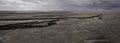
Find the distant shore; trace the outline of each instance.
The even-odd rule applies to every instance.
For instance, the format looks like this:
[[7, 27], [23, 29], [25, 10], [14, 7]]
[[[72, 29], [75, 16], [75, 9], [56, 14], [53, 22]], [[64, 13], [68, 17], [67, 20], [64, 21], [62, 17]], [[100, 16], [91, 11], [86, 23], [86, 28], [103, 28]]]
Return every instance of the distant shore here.
[[115, 12], [109, 11], [111, 12], [103, 11], [98, 12], [96, 11], [75, 11], [71, 12], [67, 11], [45, 11], [47, 12], [43, 11], [44, 12], [40, 11], [0, 11], [0, 14], [9, 14], [7, 13], [12, 14], [17, 14], [18, 12], [18, 14], [22, 13], [26, 14], [25, 13], [29, 14], [33, 13], [31, 14], [42, 13], [120, 13], [120, 12]]

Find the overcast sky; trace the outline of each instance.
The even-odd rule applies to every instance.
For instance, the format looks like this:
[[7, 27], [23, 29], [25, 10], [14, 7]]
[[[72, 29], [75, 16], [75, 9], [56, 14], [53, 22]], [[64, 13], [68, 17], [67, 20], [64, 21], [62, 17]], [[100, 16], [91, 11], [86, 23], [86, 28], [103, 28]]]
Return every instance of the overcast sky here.
[[25, 11], [31, 11], [29, 10], [33, 11], [35, 10], [36, 11], [120, 11], [120, 0], [0, 0], [0, 8], [1, 12], [3, 10], [10, 10]]

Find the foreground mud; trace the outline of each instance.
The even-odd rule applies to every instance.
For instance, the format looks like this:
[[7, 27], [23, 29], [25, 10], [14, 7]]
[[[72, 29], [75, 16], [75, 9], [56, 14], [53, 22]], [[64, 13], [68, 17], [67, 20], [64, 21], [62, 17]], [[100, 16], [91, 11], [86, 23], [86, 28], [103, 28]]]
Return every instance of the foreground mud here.
[[65, 15], [59, 15], [62, 13], [55, 15], [54, 14], [52, 15], [46, 14], [48, 15], [44, 15], [38, 14], [29, 16], [25, 15], [28, 17], [26, 17], [22, 15], [17, 16], [19, 17], [13, 18], [17, 15], [14, 14], [14, 16], [8, 15], [10, 16], [6, 15], [2, 16], [1, 14], [2, 18], [0, 18], [0, 43], [119, 43], [120, 37], [120, 26], [119, 28], [120, 24], [120, 15], [118, 14], [76, 14], [78, 15], [74, 14], [71, 14], [67, 13], [67, 15], [63, 16]]

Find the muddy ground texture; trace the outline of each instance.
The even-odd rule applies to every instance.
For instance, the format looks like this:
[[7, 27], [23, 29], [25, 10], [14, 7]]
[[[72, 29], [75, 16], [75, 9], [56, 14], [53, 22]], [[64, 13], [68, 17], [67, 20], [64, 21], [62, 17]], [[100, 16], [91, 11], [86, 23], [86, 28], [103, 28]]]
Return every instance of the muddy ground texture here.
[[120, 15], [119, 13], [115, 13], [111, 14], [112, 13], [105, 14], [101, 14], [97, 13], [93, 14], [89, 13], [91, 14], [84, 13], [86, 14], [82, 14], [76, 13], [77, 14], [71, 13], [58, 13], [60, 14], [54, 13], [44, 13], [40, 14], [10, 14], [12, 15], [8, 14], [0, 14], [0, 43], [119, 43], [120, 41]]

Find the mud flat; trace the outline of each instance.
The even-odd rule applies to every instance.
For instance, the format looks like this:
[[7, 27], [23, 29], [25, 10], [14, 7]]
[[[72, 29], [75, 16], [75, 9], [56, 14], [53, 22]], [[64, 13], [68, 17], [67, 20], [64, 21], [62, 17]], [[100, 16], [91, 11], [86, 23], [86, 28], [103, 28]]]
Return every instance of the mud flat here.
[[119, 35], [120, 31], [120, 13], [29, 13], [31, 14], [26, 13], [22, 14], [24, 13], [12, 13], [4, 14], [6, 13], [2, 14], [1, 12], [0, 17], [1, 15], [0, 20], [0, 43], [119, 43], [120, 37]]

